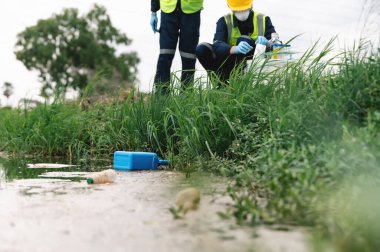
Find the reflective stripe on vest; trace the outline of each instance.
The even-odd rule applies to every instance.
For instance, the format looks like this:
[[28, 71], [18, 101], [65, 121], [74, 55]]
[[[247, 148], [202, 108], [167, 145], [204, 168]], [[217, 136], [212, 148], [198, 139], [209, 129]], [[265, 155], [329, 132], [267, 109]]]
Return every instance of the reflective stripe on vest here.
[[[181, 8], [184, 13], [189, 14], [195, 13], [203, 8], [203, 0], [181, 0]], [[179, 0], [160, 0], [160, 7], [162, 11], [166, 13], [170, 13], [174, 11], [177, 5], [177, 1]]]
[[[266, 16], [262, 14], [255, 12], [254, 11], [253, 22], [253, 33], [248, 36], [254, 40], [256, 40], [258, 36], [263, 36], [265, 35], [266, 25], [266, 21], [265, 23]], [[235, 46], [237, 43], [238, 38], [242, 36], [241, 35], [239, 28], [234, 26], [234, 22], [233, 13], [229, 14], [228, 13], [225, 17], [224, 16], [227, 27], [228, 33], [228, 40], [227, 40], [230, 45]]]

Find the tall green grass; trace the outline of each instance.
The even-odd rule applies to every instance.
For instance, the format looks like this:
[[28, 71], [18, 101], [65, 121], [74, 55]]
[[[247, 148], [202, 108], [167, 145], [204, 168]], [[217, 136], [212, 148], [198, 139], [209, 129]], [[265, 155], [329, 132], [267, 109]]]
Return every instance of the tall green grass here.
[[342, 59], [333, 66], [331, 61], [336, 59], [336, 55], [331, 55], [331, 42], [320, 52], [316, 54], [317, 45], [304, 54], [301, 59], [272, 71], [267, 71], [256, 61], [248, 73], [242, 74], [238, 71], [232, 76], [227, 87], [217, 90], [211, 88], [211, 82], [206, 89], [198, 88], [178, 94], [175, 90], [168, 96], [153, 95], [134, 100], [132, 94], [124, 103], [102, 104], [95, 105], [88, 111], [81, 111], [79, 104], [56, 101], [51, 105], [41, 105], [32, 110], [2, 111], [0, 126], [1, 132], [1, 143], [9, 151], [20, 151], [38, 153], [45, 155], [66, 155], [71, 152], [79, 156], [89, 152], [100, 155], [108, 155], [117, 149], [158, 151], [163, 155], [178, 154], [182, 150], [192, 158], [203, 156], [225, 156], [230, 146], [237, 138], [237, 127], [257, 123], [257, 130], [264, 138], [260, 142], [276, 140], [276, 144], [286, 146], [287, 142], [306, 143], [318, 142], [322, 138], [333, 138], [339, 135], [341, 128], [335, 126], [346, 119], [356, 123], [366, 120], [367, 109], [377, 109], [378, 101], [378, 88], [375, 74], [378, 60], [377, 54], [366, 57], [358, 54], [363, 50], [341, 54]]

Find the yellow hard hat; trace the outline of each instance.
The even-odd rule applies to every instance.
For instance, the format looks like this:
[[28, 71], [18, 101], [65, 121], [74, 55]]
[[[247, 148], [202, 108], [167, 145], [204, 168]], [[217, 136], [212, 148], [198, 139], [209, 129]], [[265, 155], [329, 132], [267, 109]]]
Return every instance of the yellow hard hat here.
[[227, 3], [229, 7], [232, 11], [241, 11], [249, 9], [253, 6], [252, 5], [253, 0], [227, 0]]

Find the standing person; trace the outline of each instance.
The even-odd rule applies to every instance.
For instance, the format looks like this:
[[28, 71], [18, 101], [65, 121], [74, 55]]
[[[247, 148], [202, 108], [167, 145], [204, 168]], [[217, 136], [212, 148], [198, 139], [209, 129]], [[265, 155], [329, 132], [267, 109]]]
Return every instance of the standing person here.
[[228, 79], [233, 69], [239, 64], [243, 62], [248, 57], [252, 57], [257, 44], [267, 45], [267, 51], [270, 47], [268, 42], [271, 38], [271, 34], [276, 32], [270, 18], [264, 15], [252, 10], [252, 0], [227, 0], [227, 4], [232, 12], [222, 17], [218, 21], [213, 44], [203, 43], [197, 46], [196, 53], [198, 59], [204, 68], [208, 71], [212, 71], [216, 72], [221, 81], [225, 83]]
[[[154, 83], [156, 88], [159, 88], [163, 94], [167, 94], [169, 92], [170, 76], [170, 70], [176, 50], [178, 39], [179, 41], [179, 47], [182, 63], [182, 74], [181, 78], [182, 84], [186, 87], [190, 85], [194, 82], [194, 76], [196, 60], [195, 50], [199, 41], [200, 17], [201, 11], [203, 8], [203, 0], [151, 0], [151, 9], [152, 13], [151, 18], [151, 25], [153, 32], [160, 32], [160, 51]], [[159, 31], [157, 27], [158, 22], [157, 11], [161, 9], [161, 21]]]

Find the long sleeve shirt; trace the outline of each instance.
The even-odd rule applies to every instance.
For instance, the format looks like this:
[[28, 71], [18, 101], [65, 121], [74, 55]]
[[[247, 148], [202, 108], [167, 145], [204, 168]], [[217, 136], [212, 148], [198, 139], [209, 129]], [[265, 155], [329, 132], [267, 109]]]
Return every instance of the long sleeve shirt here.
[[[214, 36], [214, 40], [213, 47], [215, 54], [219, 57], [225, 58], [229, 55], [232, 46], [228, 44], [228, 30], [227, 26], [224, 16], [218, 20], [217, 25], [216, 31]], [[239, 28], [241, 35], [249, 35], [253, 33], [254, 29], [252, 20], [254, 13], [252, 10], [249, 17], [246, 21], [240, 21], [233, 15], [234, 20], [233, 21], [235, 25]], [[271, 39], [271, 34], [276, 32], [270, 18], [266, 16], [266, 25], [265, 36], [268, 40]]]
[[151, 0], [151, 11], [154, 12], [158, 12], [156, 11], [160, 10], [160, 0]]

